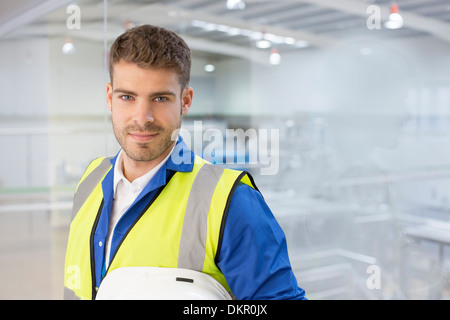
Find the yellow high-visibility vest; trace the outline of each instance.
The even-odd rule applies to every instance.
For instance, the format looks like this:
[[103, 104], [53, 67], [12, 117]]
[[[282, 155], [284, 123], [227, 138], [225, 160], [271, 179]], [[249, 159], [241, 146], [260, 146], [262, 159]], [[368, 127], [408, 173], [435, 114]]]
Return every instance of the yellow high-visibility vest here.
[[[221, 233], [231, 197], [238, 183], [242, 182], [256, 189], [252, 179], [248, 173], [241, 171], [226, 169], [211, 164], [196, 156], [192, 172], [176, 172], [149, 206], [142, 212], [117, 249], [107, 270], [107, 274], [117, 268], [139, 266], [177, 268], [183, 268], [203, 272], [213, 277], [229, 291], [229, 287], [224, 276], [214, 261], [219, 250]], [[96, 294], [95, 273], [93, 265], [93, 236], [103, 205], [103, 195], [101, 182], [112, 166], [108, 158], [98, 158], [91, 163], [80, 181], [74, 198], [73, 217], [71, 224], [66, 256], [64, 288], [66, 298], [94, 299]]]

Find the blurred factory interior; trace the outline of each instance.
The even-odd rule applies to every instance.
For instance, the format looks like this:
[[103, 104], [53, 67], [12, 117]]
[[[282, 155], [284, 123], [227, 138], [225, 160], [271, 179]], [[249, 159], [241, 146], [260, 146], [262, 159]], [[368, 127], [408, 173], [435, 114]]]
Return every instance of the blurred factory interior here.
[[[94, 157], [115, 155], [120, 150], [113, 134], [105, 97], [108, 74], [106, 57], [113, 40], [128, 28], [143, 24], [155, 24], [180, 33], [192, 49], [193, 61], [191, 85], [194, 90], [194, 105], [182, 123], [187, 132], [192, 132], [200, 120], [202, 133], [210, 128], [256, 130], [259, 141], [266, 139], [264, 133], [277, 132], [267, 147], [276, 170], [264, 175], [261, 162], [240, 161], [237, 166], [250, 171], [286, 235], [292, 266], [298, 281], [309, 299], [449, 299], [450, 292], [450, 2], [445, 0], [167, 0], [1, 0], [0, 5], [0, 143], [2, 150], [0, 164], [0, 299], [62, 299], [64, 259], [73, 193], [86, 166]], [[251, 138], [243, 141], [244, 159], [248, 160], [249, 145]], [[258, 152], [266, 152], [260, 142]]]

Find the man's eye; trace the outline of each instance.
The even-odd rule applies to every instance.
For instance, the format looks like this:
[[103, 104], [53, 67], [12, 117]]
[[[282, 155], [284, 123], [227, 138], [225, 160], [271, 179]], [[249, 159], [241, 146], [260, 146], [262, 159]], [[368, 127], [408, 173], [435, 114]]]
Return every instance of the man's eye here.
[[132, 97], [129, 95], [123, 95], [119, 97], [121, 98], [119, 99], [125, 100], [123, 101], [128, 101], [132, 100]]
[[158, 97], [154, 99], [156, 100], [154, 101], [159, 102], [164, 102], [168, 100], [166, 97]]

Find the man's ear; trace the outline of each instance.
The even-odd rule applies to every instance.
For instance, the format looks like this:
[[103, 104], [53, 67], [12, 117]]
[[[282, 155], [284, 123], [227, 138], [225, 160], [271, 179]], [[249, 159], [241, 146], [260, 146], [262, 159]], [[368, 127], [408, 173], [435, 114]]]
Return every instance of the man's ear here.
[[187, 87], [183, 90], [182, 97], [182, 102], [181, 111], [181, 115], [186, 115], [189, 111], [192, 104], [193, 98], [193, 90], [191, 87]]
[[107, 83], [106, 91], [106, 95], [108, 108], [111, 112], [112, 108], [112, 98], [113, 92], [112, 85], [111, 83]]

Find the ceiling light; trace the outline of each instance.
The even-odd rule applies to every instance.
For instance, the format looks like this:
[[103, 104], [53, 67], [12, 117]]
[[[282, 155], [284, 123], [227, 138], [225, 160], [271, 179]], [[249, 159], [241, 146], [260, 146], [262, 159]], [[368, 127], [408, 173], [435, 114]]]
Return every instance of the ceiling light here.
[[242, 35], [245, 36], [246, 36], [253, 40], [258, 40], [262, 38], [263, 38], [264, 34], [262, 32], [245, 29], [242, 29]]
[[204, 28], [207, 31], [213, 31], [217, 30], [217, 24], [211, 23], [207, 23]]
[[215, 71], [215, 66], [212, 64], [206, 64], [204, 68], [205, 71], [209, 73], [210, 73]]
[[289, 45], [293, 45], [297, 42], [296, 41], [294, 38], [290, 37], [285, 37], [284, 40], [285, 43]]
[[272, 44], [271, 43], [271, 42], [265, 39], [261, 39], [256, 42], [256, 46], [261, 49], [265, 49], [270, 48]]
[[269, 57], [270, 64], [275, 65], [276, 65], [280, 64], [281, 60], [281, 57], [277, 49], [276, 50], [275, 48], [271, 50], [270, 59]]
[[392, 4], [391, 7], [391, 12], [388, 19], [385, 23], [385, 27], [389, 29], [398, 29], [402, 27], [403, 25], [403, 20], [402, 16], [398, 13], [398, 5], [396, 4]]
[[270, 33], [264, 33], [264, 37], [265, 39], [270, 41], [273, 42], [282, 42], [280, 41], [281, 37], [280, 37]]
[[240, 28], [222, 24], [217, 24], [209, 22], [198, 20], [191, 20], [191, 26], [196, 27], [208, 32], [216, 31], [225, 33], [231, 36], [238, 36], [248, 37], [251, 41], [255, 41], [258, 48], [266, 49], [271, 47], [284, 44], [285, 45], [293, 46], [297, 48], [302, 48], [309, 47], [309, 42], [301, 40], [297, 40], [292, 37], [286, 37], [269, 33]]
[[246, 6], [244, 1], [242, 0], [227, 0], [227, 1], [226, 5], [227, 9], [232, 10], [241, 10], [245, 9]]
[[131, 29], [135, 27], [137, 25], [128, 19], [124, 21], [124, 26], [125, 30]]
[[205, 28], [205, 27], [207, 23], [207, 22], [199, 20], [192, 20], [191, 22], [192, 26], [200, 28]]
[[215, 65], [208, 59], [206, 62], [206, 63], [204, 67], [205, 72], [206, 72], [210, 73], [215, 71]]
[[71, 38], [67, 38], [65, 43], [64, 44], [62, 48], [62, 52], [65, 54], [73, 54], [77, 51], [76, 50], [72, 42]]
[[220, 24], [217, 27], [217, 29], [218, 31], [228, 33], [231, 28], [231, 27], [226, 25]]
[[227, 32], [230, 36], [236, 36], [241, 34], [241, 29], [234, 27], [230, 27]]

